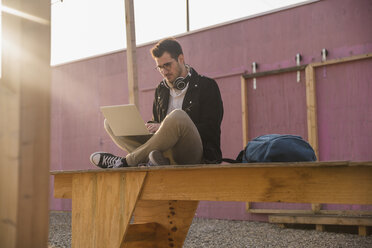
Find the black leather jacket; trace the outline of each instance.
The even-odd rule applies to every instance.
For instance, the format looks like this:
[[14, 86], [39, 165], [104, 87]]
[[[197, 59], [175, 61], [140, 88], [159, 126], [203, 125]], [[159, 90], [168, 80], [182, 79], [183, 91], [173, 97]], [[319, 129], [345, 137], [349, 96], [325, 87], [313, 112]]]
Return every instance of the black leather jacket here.
[[[221, 163], [222, 155], [220, 147], [220, 136], [221, 132], [220, 127], [223, 117], [223, 104], [217, 83], [212, 79], [198, 74], [195, 70], [191, 68], [191, 78], [189, 84], [183, 103], [182, 108], [190, 117], [196, 126], [202, 139], [204, 163]], [[158, 86], [155, 92], [155, 97], [153, 105], [153, 121], [159, 123], [163, 121], [167, 114], [169, 97], [170, 96], [169, 89], [166, 85], [166, 83], [162, 81]]]

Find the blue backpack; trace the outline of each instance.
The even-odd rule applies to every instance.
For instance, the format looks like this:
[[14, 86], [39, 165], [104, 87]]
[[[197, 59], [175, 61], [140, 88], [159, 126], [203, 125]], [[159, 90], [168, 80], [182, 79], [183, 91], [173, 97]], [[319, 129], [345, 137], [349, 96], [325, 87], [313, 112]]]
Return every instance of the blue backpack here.
[[[255, 138], [248, 143], [244, 150], [241, 151], [238, 156], [234, 162], [236, 163], [274, 162], [293, 162], [312, 161], [316, 161], [317, 159], [314, 151], [310, 144], [299, 136], [291, 135], [267, 134], [269, 135], [263, 135]], [[226, 161], [228, 162], [232, 162], [234, 161]]]

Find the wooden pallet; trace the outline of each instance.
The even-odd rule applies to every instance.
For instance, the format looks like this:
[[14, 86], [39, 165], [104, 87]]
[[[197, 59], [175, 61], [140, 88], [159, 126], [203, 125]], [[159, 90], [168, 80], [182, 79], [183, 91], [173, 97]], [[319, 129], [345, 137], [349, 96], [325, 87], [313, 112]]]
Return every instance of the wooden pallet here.
[[372, 225], [372, 216], [340, 216], [336, 215], [314, 214], [274, 214], [269, 216], [269, 222], [274, 223], [281, 224], [281, 226], [285, 226], [285, 224], [311, 224], [315, 225], [317, 231], [325, 231], [325, 227], [328, 225], [354, 226], [358, 226], [358, 234], [361, 236], [365, 236], [369, 235], [369, 229]]

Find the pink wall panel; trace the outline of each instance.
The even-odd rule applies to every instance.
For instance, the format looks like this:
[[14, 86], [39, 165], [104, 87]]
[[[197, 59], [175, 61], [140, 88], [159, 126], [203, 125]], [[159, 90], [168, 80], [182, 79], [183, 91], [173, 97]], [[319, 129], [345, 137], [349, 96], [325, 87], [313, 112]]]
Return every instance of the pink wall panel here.
[[372, 63], [372, 59], [329, 66], [316, 69], [316, 83], [318, 99], [318, 119], [320, 160], [341, 160], [372, 161]]
[[[223, 156], [234, 158], [242, 148], [240, 76], [246, 72], [251, 72], [251, 63], [256, 61], [259, 65], [258, 71], [263, 71], [295, 66], [295, 54], [301, 53], [304, 64], [321, 61], [320, 50], [327, 47], [330, 59], [372, 52], [372, 33], [369, 28], [372, 21], [372, 0], [324, 0], [318, 2], [217, 27], [183, 35], [177, 38], [183, 46], [186, 61], [200, 73], [216, 79], [221, 91], [225, 110], [221, 136]], [[89, 160], [90, 153], [97, 151], [107, 151], [125, 156], [125, 153], [116, 147], [103, 129], [103, 119], [98, 106], [128, 103], [128, 97], [126, 63], [126, 52], [122, 51], [60, 66], [53, 67], [52, 102], [51, 170], [92, 169]], [[325, 160], [372, 160], [370, 149], [372, 137], [371, 60], [316, 69], [320, 159]], [[249, 134], [251, 138], [268, 133], [291, 133], [307, 138], [307, 126], [304, 73], [301, 73], [301, 83], [296, 83], [296, 72], [257, 78], [257, 90], [252, 89], [252, 80], [248, 81]], [[161, 78], [159, 74], [154, 68], [155, 64], [148, 51], [154, 44], [148, 44], [137, 49], [140, 112], [145, 120], [150, 119], [154, 91]], [[252, 215], [245, 213], [245, 203], [237, 202], [218, 203], [214, 202], [201, 202], [197, 212], [198, 217], [212, 217], [217, 218], [266, 220], [266, 216]], [[266, 203], [252, 203], [253, 208], [286, 208], [309, 209], [310, 204]], [[71, 201], [51, 198], [51, 210], [70, 210]], [[335, 208], [370, 209], [371, 206], [324, 205], [324, 208]]]
[[243, 148], [242, 139], [242, 123], [241, 114], [242, 112], [240, 96], [240, 77], [236, 76], [222, 78], [216, 79], [218, 80], [222, 98], [224, 105], [224, 118], [222, 124], [221, 144], [221, 148], [223, 152], [224, 157], [232, 158], [236, 158], [239, 152]]
[[257, 78], [257, 88], [253, 90], [252, 80], [248, 80], [248, 103], [249, 135], [250, 139], [260, 135], [271, 133], [290, 134], [300, 135], [306, 139], [307, 135], [306, 94], [306, 89], [305, 85], [304, 74], [301, 74], [302, 80], [299, 82], [296, 81], [296, 72], [289, 73], [265, 77]]

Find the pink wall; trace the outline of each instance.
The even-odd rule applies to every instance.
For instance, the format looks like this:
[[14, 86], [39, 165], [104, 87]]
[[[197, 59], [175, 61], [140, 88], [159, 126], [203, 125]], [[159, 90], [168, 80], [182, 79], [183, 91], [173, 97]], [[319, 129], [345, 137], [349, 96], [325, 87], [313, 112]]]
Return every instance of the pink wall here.
[[332, 66], [328, 66], [324, 68], [318, 68], [316, 72], [318, 104], [323, 107], [318, 109], [318, 120], [319, 136], [320, 158], [323, 160], [372, 160], [372, 99], [372, 59], [368, 60], [360, 61], [350, 63]]
[[[242, 147], [240, 75], [246, 71], [251, 72], [251, 63], [255, 61], [259, 64], [259, 71], [295, 66], [294, 58], [297, 52], [302, 54], [304, 64], [320, 61], [320, 52], [323, 47], [329, 50], [329, 59], [372, 52], [372, 32], [370, 28], [372, 21], [372, 2], [368, 0], [326, 0], [198, 32], [191, 33], [178, 38], [183, 47], [186, 61], [200, 73], [216, 79], [219, 85], [224, 103], [225, 114], [222, 126], [222, 148], [224, 157], [234, 157]], [[126, 69], [126, 56], [125, 51], [59, 66], [53, 68], [52, 97], [52, 148], [51, 170], [93, 169], [89, 162], [89, 155], [95, 151], [107, 151], [124, 155], [113, 143], [102, 128], [103, 119], [98, 106], [128, 103], [128, 95]], [[366, 60], [316, 69], [320, 160], [372, 160], [372, 83], [372, 60]], [[307, 138], [306, 109], [304, 75], [301, 73], [301, 83], [296, 83], [296, 72], [273, 76], [257, 78], [257, 89], [248, 88], [249, 106], [249, 132], [251, 138], [266, 133], [293, 133]], [[160, 75], [153, 69], [155, 65], [149, 53], [152, 44], [137, 48], [141, 115], [146, 119], [151, 118], [151, 107], [155, 87], [161, 79]], [[266, 216], [250, 215], [245, 212], [245, 204], [238, 202], [201, 202], [197, 212], [198, 217], [265, 220]], [[310, 208], [309, 204], [254, 203], [252, 207], [267, 208]], [[71, 201], [55, 199], [51, 195], [51, 210], [70, 209]], [[326, 205], [325, 208], [342, 209], [372, 209], [367, 206], [343, 206]]]

